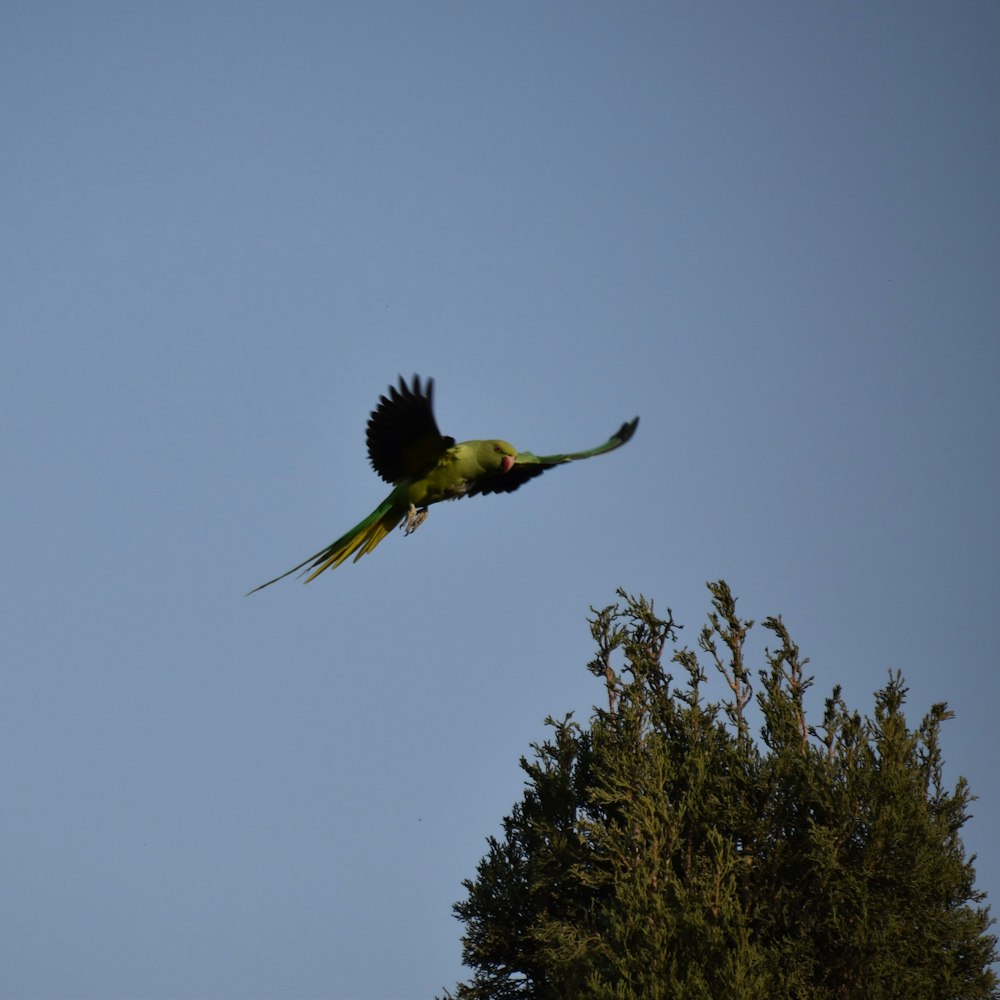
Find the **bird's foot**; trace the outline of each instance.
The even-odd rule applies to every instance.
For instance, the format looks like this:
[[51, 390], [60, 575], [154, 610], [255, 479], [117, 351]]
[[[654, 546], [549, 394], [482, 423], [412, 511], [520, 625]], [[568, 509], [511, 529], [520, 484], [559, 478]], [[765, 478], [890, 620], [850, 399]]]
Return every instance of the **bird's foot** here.
[[428, 515], [428, 510], [425, 506], [419, 509], [413, 504], [411, 504], [402, 527], [405, 535], [409, 535], [421, 525]]

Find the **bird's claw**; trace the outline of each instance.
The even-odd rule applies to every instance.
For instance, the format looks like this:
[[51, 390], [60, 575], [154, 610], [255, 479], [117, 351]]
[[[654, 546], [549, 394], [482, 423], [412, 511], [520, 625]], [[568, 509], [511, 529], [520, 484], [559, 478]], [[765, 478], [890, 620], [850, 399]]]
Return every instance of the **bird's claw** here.
[[409, 535], [421, 525], [428, 515], [428, 510], [425, 506], [419, 509], [413, 504], [411, 504], [402, 527], [405, 535]]

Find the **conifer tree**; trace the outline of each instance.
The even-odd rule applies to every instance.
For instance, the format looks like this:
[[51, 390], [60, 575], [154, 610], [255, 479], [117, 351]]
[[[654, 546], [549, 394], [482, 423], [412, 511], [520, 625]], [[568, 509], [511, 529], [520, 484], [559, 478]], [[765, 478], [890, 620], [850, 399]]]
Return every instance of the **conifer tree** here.
[[[990, 915], [959, 836], [972, 796], [963, 778], [950, 791], [943, 782], [940, 727], [951, 715], [944, 704], [935, 704], [914, 730], [902, 713], [907, 691], [898, 672], [875, 695], [874, 714], [863, 719], [834, 687], [817, 726], [807, 723], [804, 695], [813, 682], [780, 617], [762, 622], [775, 641], [757, 675], [760, 737], [755, 739], [747, 716], [755, 681], [745, 659], [745, 642], [754, 622], [740, 620], [731, 591], [722, 581], [710, 585], [712, 608], [695, 650], [667, 650], [679, 637], [672, 615], [660, 619], [649, 601], [618, 591], [622, 602], [595, 613], [590, 623], [598, 654], [588, 667], [604, 684], [607, 707], [595, 708], [590, 724], [548, 719], [553, 734], [520, 763], [526, 775], [524, 796], [503, 821], [503, 838], [489, 838], [488, 849], [455, 912], [466, 925], [462, 959], [475, 974], [447, 997], [466, 1000], [566, 1000], [701, 1000], [888, 998], [969, 1000], [1000, 996], [990, 965], [997, 957]], [[707, 669], [720, 676], [727, 694], [718, 702], [706, 702]], [[668, 654], [678, 682], [663, 664]]]

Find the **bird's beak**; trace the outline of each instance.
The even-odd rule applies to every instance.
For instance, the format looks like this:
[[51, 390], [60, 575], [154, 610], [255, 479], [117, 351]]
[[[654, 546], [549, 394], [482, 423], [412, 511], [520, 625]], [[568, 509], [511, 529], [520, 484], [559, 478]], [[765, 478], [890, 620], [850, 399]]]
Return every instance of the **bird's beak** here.
[[504, 474], [511, 469], [515, 463], [515, 458], [506, 454], [502, 459], [501, 464], [501, 470]]

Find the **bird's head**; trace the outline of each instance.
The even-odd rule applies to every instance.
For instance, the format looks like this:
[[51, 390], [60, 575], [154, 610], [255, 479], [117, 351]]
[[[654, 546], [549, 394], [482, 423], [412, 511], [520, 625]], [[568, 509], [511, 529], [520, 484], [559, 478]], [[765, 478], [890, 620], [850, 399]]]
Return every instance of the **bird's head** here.
[[508, 472], [516, 462], [518, 452], [510, 443], [500, 440], [489, 440], [483, 442], [484, 447], [481, 452], [480, 459], [483, 468], [489, 471]]

